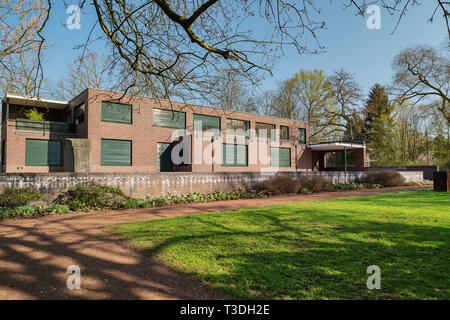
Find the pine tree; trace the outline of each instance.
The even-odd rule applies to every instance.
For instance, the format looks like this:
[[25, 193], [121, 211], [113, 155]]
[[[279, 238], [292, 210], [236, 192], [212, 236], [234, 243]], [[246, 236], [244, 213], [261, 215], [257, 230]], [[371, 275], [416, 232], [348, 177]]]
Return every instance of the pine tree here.
[[366, 102], [364, 113], [365, 117], [363, 129], [363, 135], [369, 148], [368, 152], [374, 164], [379, 166], [382, 165], [387, 165], [393, 161], [392, 157], [394, 149], [392, 138], [392, 132], [391, 127], [393, 123], [392, 113], [395, 106], [389, 103], [389, 99], [384, 87], [378, 84], [376, 84], [371, 90], [368, 100]]

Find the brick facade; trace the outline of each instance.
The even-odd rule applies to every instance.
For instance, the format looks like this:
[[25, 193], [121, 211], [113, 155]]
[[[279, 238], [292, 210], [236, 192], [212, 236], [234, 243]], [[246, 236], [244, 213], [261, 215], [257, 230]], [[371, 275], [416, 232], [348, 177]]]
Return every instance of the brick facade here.
[[[312, 171], [312, 152], [303, 145], [298, 143], [298, 128], [304, 128], [306, 132], [306, 142], [309, 138], [309, 129], [306, 124], [291, 120], [223, 110], [195, 105], [172, 102], [131, 95], [127, 95], [94, 89], [87, 89], [69, 102], [68, 107], [64, 110], [56, 110], [60, 112], [59, 118], [55, 110], [52, 110], [52, 119], [59, 119], [69, 111], [72, 121], [74, 116], [73, 109], [81, 104], [85, 104], [85, 111], [84, 122], [76, 126], [76, 132], [72, 134], [65, 134], [46, 132], [16, 131], [14, 118], [3, 122], [2, 132], [2, 140], [6, 141], [5, 158], [2, 167], [3, 172], [17, 172], [21, 173], [34, 172], [56, 172], [64, 170], [64, 165], [56, 167], [25, 166], [25, 142], [27, 138], [53, 140], [60, 140], [64, 144], [68, 139], [75, 138], [89, 139], [90, 147], [89, 161], [90, 165], [89, 172], [96, 173], [115, 172], [119, 173], [152, 172], [157, 172], [157, 143], [170, 143], [175, 140], [174, 129], [157, 127], [153, 127], [153, 108], [186, 112], [186, 131], [191, 133], [192, 157], [192, 165], [188, 168], [194, 172], [283, 172]], [[242, 167], [222, 166], [222, 143], [235, 143], [235, 141], [225, 141], [227, 118], [250, 121], [251, 138], [240, 142], [248, 146], [248, 166]], [[115, 139], [132, 141], [132, 166], [101, 166], [101, 139]], [[105, 122], [101, 120], [101, 102], [112, 101], [132, 105], [132, 124]], [[221, 125], [221, 135], [212, 142], [200, 134], [194, 132], [193, 119], [195, 113], [220, 117]], [[291, 167], [270, 167], [270, 161], [270, 147], [291, 148]], [[267, 123], [275, 125], [276, 131], [276, 142], [257, 137], [254, 131], [257, 122]], [[289, 140], [280, 140], [279, 129], [281, 125], [289, 127]], [[12, 112], [18, 112], [15, 107], [10, 105]], [[213, 153], [216, 161], [211, 161]]]

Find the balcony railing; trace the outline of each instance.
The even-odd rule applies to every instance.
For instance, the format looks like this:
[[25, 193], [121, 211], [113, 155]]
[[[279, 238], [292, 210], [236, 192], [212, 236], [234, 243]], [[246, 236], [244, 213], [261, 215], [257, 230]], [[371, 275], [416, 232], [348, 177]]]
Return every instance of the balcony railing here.
[[71, 124], [72, 123], [49, 121], [45, 121], [22, 119], [16, 119], [16, 130], [21, 131], [33, 131], [42, 132], [43, 134], [48, 133], [54, 133], [71, 134], [75, 133], [75, 125]]

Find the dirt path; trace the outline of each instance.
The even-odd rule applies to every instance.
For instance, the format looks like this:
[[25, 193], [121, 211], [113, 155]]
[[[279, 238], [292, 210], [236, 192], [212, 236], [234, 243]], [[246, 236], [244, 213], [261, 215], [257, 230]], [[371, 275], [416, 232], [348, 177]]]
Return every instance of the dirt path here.
[[[401, 187], [375, 190], [363, 190], [344, 192], [276, 197], [263, 199], [226, 201], [143, 209], [70, 214], [21, 219], [7, 219], [0, 222], [0, 299], [180, 299], [220, 299], [224, 297], [210, 288], [176, 272], [163, 264], [153, 257], [145, 256], [127, 244], [115, 239], [103, 229], [112, 224], [172, 217], [196, 213], [265, 206], [265, 205], [353, 195], [362, 195], [403, 190], [419, 189], [425, 187]], [[81, 267], [81, 290], [70, 290], [66, 288], [67, 268], [70, 264]]]

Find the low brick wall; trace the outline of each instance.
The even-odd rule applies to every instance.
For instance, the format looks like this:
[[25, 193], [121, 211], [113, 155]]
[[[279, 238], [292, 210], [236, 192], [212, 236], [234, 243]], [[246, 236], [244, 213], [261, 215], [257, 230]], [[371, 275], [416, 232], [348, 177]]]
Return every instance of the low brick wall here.
[[435, 171], [439, 171], [439, 166], [389, 166], [385, 167], [366, 167], [365, 170], [370, 171], [383, 171], [387, 170], [402, 171], [408, 172], [409, 171], [421, 171], [423, 174], [423, 179], [429, 180], [433, 180], [433, 172]]
[[[79, 183], [90, 181], [121, 188], [127, 196], [143, 198], [150, 196], [160, 196], [168, 193], [183, 194], [197, 191], [204, 193], [212, 192], [215, 190], [230, 191], [239, 187], [249, 187], [255, 182], [264, 180], [274, 176], [274, 173], [159, 173], [149, 174], [145, 173], [129, 174], [97, 174], [52, 173], [48, 174], [0, 174], [0, 192], [10, 188], [24, 188], [37, 189], [45, 194], [45, 202], [49, 203], [55, 199], [58, 194]], [[287, 173], [292, 176], [313, 175], [325, 177], [334, 183], [354, 181], [366, 173], [361, 171], [352, 172], [309, 172]], [[422, 181], [422, 171], [414, 172], [400, 172], [409, 181]]]

